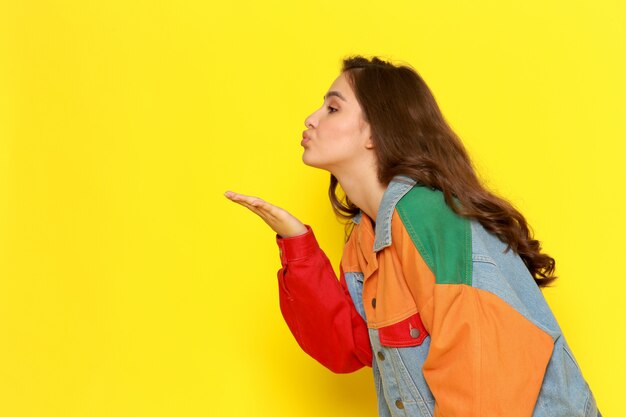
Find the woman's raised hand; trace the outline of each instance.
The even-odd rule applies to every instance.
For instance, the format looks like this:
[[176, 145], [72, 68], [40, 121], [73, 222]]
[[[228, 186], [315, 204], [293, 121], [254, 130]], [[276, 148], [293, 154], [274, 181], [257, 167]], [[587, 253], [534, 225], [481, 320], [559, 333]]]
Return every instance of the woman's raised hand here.
[[280, 236], [284, 238], [296, 236], [306, 233], [307, 229], [305, 225], [287, 211], [271, 204], [259, 198], [236, 193], [228, 190], [224, 195], [232, 201], [240, 204], [246, 207], [258, 215]]

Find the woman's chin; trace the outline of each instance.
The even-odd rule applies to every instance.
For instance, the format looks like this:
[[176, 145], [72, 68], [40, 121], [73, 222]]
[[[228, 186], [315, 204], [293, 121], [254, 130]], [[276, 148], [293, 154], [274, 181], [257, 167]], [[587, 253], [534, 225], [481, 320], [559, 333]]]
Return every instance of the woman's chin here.
[[313, 159], [308, 155], [307, 154], [306, 149], [302, 156], [302, 162], [306, 165], [312, 167], [321, 169], [325, 169], [322, 163]]
[[311, 159], [307, 154], [306, 149], [305, 149], [302, 155], [302, 162], [306, 165], [310, 166], [314, 166], [313, 163], [315, 162], [311, 160]]

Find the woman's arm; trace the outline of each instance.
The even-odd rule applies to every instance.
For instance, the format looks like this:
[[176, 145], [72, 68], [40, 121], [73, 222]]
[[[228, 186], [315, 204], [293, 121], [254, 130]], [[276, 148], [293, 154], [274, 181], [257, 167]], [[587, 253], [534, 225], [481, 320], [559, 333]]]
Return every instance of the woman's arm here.
[[366, 365], [372, 367], [372, 356], [368, 332], [366, 324], [354, 307], [346, 285], [345, 278], [342, 269], [339, 282], [328, 259], [317, 243], [311, 227], [303, 223], [285, 210], [259, 198], [229, 191], [224, 194], [227, 198], [247, 208], [262, 218], [276, 233], [276, 241], [279, 247], [282, 267], [278, 272], [280, 307], [285, 321], [302, 349], [332, 371], [338, 373], [352, 372]]
[[301, 235], [287, 238], [276, 235], [276, 241], [280, 249], [281, 267], [278, 273], [280, 308], [287, 325], [303, 350], [334, 373], [346, 373], [355, 371], [365, 366], [372, 366], [372, 353], [366, 324], [355, 308], [346, 285], [343, 270], [340, 265], [340, 281], [337, 277], [327, 257], [320, 247], [310, 226], [306, 224], [307, 232]]

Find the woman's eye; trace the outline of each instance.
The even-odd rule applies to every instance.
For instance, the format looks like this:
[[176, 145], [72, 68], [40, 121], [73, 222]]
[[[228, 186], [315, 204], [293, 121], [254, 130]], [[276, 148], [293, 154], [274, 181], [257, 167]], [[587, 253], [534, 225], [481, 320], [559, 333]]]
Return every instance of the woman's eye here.
[[334, 113], [333, 112], [332, 110], [336, 111], [338, 110], [330, 106], [326, 107], [328, 108], [330, 113]]

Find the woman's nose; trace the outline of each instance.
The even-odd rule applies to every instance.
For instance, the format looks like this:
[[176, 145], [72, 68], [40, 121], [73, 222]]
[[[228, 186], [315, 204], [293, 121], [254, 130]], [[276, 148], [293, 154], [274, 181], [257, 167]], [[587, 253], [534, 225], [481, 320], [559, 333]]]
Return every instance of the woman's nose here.
[[314, 126], [314, 122], [315, 124], [314, 117], [315, 113], [313, 113], [306, 118], [304, 122], [306, 127], [309, 128], [315, 127]]

